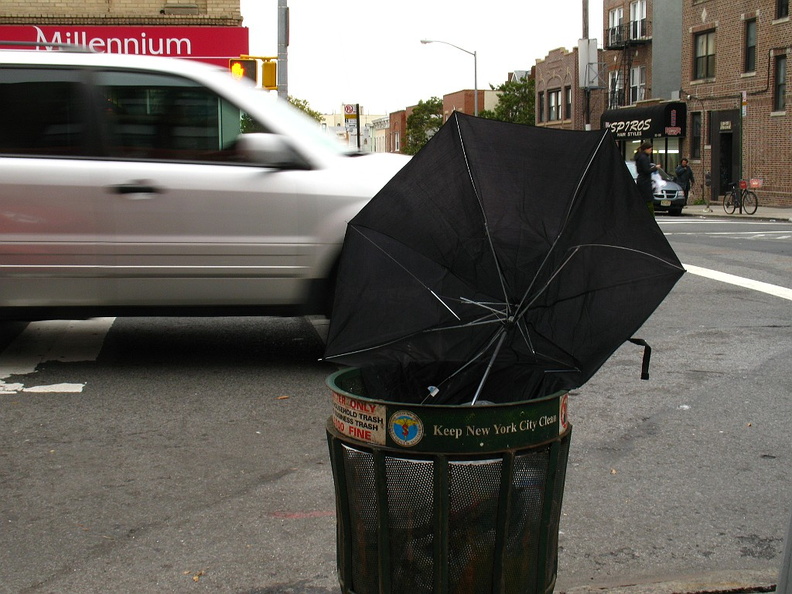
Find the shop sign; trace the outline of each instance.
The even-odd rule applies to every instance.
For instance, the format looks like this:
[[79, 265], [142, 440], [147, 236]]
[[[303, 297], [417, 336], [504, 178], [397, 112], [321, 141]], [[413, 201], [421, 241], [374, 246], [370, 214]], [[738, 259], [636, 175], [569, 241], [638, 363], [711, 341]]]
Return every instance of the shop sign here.
[[73, 25], [53, 26], [31, 25], [0, 25], [0, 38], [4, 41], [16, 41], [39, 44], [33, 47], [40, 51], [53, 51], [51, 44], [71, 44], [85, 46], [99, 53], [109, 53], [164, 56], [191, 59], [227, 67], [229, 59], [248, 53], [249, 41], [248, 28], [240, 27], [102, 26], [85, 26]]

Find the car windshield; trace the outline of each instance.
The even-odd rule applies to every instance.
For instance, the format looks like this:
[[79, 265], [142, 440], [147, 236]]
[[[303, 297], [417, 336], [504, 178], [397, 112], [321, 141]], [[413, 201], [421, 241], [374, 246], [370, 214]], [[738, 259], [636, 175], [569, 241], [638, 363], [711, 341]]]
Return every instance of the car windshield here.
[[250, 87], [249, 92], [254, 102], [264, 104], [262, 108], [270, 112], [273, 121], [277, 121], [281, 132], [303, 138], [308, 138], [325, 149], [337, 154], [352, 154], [356, 152], [340, 142], [333, 136], [323, 131], [318, 122], [297, 108], [285, 101], [278, 100], [277, 96]]
[[[626, 161], [625, 163], [629, 171], [633, 178], [637, 178], [637, 173], [636, 166], [634, 161]], [[675, 178], [660, 167], [657, 171], [661, 178], [667, 181], [671, 181]]]

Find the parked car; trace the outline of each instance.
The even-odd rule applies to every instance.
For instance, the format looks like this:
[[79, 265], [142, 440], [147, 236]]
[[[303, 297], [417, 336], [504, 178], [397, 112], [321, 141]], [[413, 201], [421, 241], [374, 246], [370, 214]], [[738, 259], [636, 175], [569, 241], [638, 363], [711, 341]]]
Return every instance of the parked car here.
[[[666, 211], [672, 215], [680, 215], [686, 202], [683, 188], [674, 181], [674, 177], [670, 175], [660, 168], [658, 172], [665, 184], [662, 188], [654, 192], [653, 201], [655, 211]], [[635, 181], [637, 178], [636, 166], [634, 161], [626, 161], [626, 166]]]
[[332, 297], [332, 282], [347, 223], [409, 159], [395, 154], [354, 154], [322, 131], [317, 123], [281, 99], [232, 78], [221, 68], [181, 59], [66, 51], [0, 50], [0, 318], [34, 319], [118, 315], [267, 313], [290, 314], [327, 313]]

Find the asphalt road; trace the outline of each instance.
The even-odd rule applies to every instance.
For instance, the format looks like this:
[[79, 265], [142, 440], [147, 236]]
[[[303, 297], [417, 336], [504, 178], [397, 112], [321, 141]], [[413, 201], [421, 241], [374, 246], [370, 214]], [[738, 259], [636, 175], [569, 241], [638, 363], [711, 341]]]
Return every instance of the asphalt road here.
[[[301, 318], [123, 319], [93, 325], [50, 323], [27, 327], [0, 324], [0, 367], [0, 453], [0, 592], [225, 592], [327, 594], [336, 592], [334, 499], [324, 428], [331, 407], [324, 379], [335, 367], [319, 362], [323, 345], [311, 321]], [[570, 414], [574, 427], [560, 539], [558, 589], [603, 588], [690, 576], [735, 575], [766, 582], [777, 574], [792, 503], [789, 486], [791, 457], [789, 366], [792, 348], [790, 300], [766, 292], [688, 273], [638, 334], [654, 347], [650, 381], [639, 381], [641, 349], [631, 345], [622, 346], [590, 382], [570, 396]], [[684, 263], [792, 289], [792, 227], [786, 222], [764, 229], [755, 221], [732, 223], [657, 217]]]

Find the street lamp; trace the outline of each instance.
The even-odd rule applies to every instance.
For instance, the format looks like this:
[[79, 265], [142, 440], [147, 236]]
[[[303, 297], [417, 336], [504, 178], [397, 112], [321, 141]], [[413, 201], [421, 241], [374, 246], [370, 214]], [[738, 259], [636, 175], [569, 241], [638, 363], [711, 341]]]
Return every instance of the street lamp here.
[[448, 45], [473, 56], [474, 62], [474, 115], [478, 117], [478, 100], [477, 77], [477, 56], [476, 51], [470, 51], [448, 42], [437, 40], [427, 40], [425, 39], [420, 41], [423, 44], [436, 43], [440, 43]]

